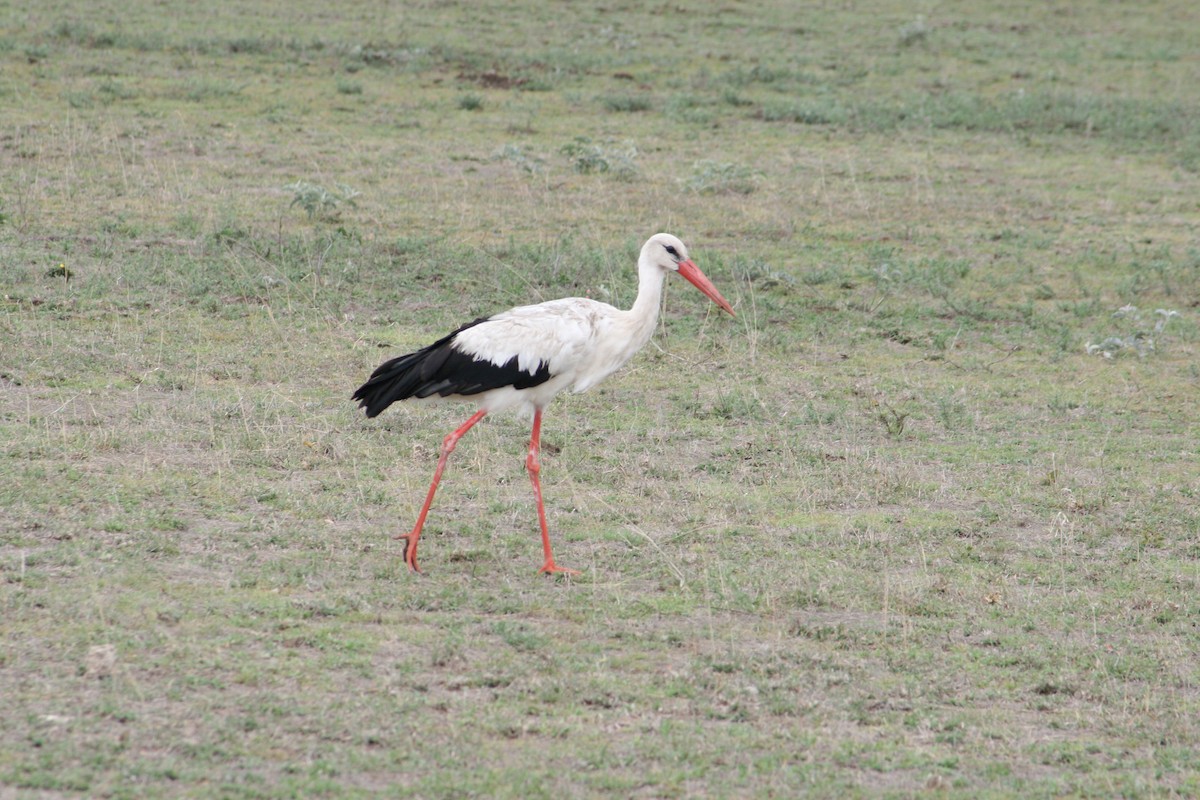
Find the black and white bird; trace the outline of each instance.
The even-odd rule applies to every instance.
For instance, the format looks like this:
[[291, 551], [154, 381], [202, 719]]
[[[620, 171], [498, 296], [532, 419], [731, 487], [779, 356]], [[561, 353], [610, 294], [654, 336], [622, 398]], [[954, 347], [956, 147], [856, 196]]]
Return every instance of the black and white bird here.
[[417, 572], [417, 543], [447, 460], [460, 438], [487, 414], [515, 407], [533, 413], [532, 432], [526, 462], [536, 500], [544, 554], [541, 573], [578, 573], [556, 564], [552, 554], [539, 478], [540, 427], [542, 411], [557, 394], [565, 390], [584, 392], [624, 365], [650, 339], [656, 327], [665, 277], [676, 271], [721, 308], [734, 315], [731, 305], [692, 261], [683, 242], [670, 234], [658, 233], [643, 245], [638, 259], [638, 295], [629, 311], [587, 298], [567, 298], [514, 308], [467, 324], [426, 347], [383, 363], [352, 396], [371, 418], [398, 400], [449, 398], [473, 401], [479, 410], [445, 438], [430, 488], [412, 531], [395, 537], [406, 541], [405, 562]]

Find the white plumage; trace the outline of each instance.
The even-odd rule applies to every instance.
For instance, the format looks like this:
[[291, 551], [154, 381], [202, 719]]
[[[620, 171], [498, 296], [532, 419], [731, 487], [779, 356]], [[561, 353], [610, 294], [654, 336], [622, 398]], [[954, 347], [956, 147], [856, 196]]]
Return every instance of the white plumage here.
[[663, 283], [668, 273], [677, 271], [723, 309], [733, 314], [732, 307], [690, 259], [681, 240], [664, 232], [651, 237], [640, 251], [638, 296], [628, 312], [587, 298], [568, 298], [516, 308], [470, 323], [423, 349], [385, 362], [353, 396], [372, 418], [396, 400], [442, 397], [474, 400], [479, 411], [445, 439], [434, 478], [413, 531], [396, 538], [407, 539], [405, 561], [415, 571], [417, 542], [447, 459], [459, 438], [486, 414], [519, 406], [533, 413], [533, 427], [527, 462], [538, 504], [545, 559], [541, 572], [575, 572], [556, 565], [552, 557], [540, 489], [538, 457], [541, 411], [560, 391], [584, 392], [624, 365], [653, 335], [661, 302]]

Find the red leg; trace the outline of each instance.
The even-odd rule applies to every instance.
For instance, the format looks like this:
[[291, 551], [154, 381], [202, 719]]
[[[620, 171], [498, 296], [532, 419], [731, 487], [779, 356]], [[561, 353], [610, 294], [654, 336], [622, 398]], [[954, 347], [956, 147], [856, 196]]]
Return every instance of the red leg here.
[[581, 574], [577, 570], [561, 567], [555, 563], [552, 553], [542, 495], [539, 476], [540, 470], [539, 454], [540, 450], [540, 439], [541, 409], [535, 409], [530, 445], [526, 462], [526, 467], [530, 475], [536, 500], [545, 559], [539, 573], [563, 573], [573, 575]]
[[440, 455], [431, 485], [414, 527], [410, 533], [399, 535], [393, 538], [407, 541], [405, 552], [405, 561], [411, 570], [420, 572], [416, 562], [417, 543], [442, 475], [447, 459], [454, 449], [459, 439], [474, 425], [487, 414], [487, 410], [479, 410], [461, 426], [444, 439]]

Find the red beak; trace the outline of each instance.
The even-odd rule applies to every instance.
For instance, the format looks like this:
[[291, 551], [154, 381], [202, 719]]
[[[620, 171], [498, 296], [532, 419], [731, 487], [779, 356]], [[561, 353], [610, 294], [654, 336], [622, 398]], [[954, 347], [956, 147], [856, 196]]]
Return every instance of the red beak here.
[[713, 284], [695, 264], [690, 259], [679, 262], [678, 267], [678, 273], [692, 284], [722, 309], [735, 316], [733, 309], [729, 303], [720, 293]]

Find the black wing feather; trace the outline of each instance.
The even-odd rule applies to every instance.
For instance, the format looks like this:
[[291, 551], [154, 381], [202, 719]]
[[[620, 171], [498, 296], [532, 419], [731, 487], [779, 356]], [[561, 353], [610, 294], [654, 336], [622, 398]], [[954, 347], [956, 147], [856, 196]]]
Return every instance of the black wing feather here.
[[392, 403], [412, 397], [426, 398], [435, 394], [445, 397], [453, 395], [472, 395], [503, 387], [520, 389], [531, 388], [547, 381], [551, 376], [548, 365], [542, 361], [533, 373], [520, 369], [516, 356], [501, 366], [456, 350], [453, 339], [461, 332], [490, 319], [482, 318], [465, 325], [423, 349], [386, 361], [377, 368], [366, 382], [355, 391], [352, 397], [365, 410], [368, 417], [375, 417]]

